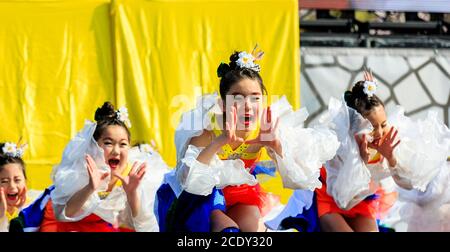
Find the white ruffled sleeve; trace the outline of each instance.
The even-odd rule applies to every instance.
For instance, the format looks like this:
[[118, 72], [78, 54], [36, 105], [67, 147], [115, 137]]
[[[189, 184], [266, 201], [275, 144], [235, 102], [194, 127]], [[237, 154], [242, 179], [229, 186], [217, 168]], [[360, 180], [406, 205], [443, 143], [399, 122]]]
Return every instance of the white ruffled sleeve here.
[[220, 189], [232, 185], [240, 185], [244, 184], [255, 185], [257, 182], [256, 178], [249, 173], [246, 169], [243, 161], [239, 159], [233, 160], [221, 160], [215, 155], [208, 165], [202, 163], [197, 160], [198, 156], [204, 148], [189, 145], [184, 157], [182, 160], [182, 166], [185, 166], [184, 169], [188, 174], [185, 179], [181, 181], [183, 190], [193, 194], [205, 196], [211, 194], [214, 187], [216, 187]]
[[147, 152], [140, 150], [139, 147], [134, 147], [129, 150], [128, 156], [130, 163], [134, 163], [136, 161], [140, 163], [146, 163], [147, 171], [138, 189], [138, 193], [140, 202], [140, 207], [138, 215], [132, 219], [132, 224], [135, 230], [139, 232], [158, 232], [159, 228], [156, 217], [154, 213], [154, 208], [156, 193], [163, 180], [165, 174], [169, 172], [169, 166], [164, 161], [158, 152], [152, 149], [151, 151]]
[[422, 192], [418, 190], [405, 190], [401, 188], [398, 188], [399, 194], [404, 201], [413, 202], [421, 206], [432, 206], [437, 208], [443, 204], [447, 204], [450, 203], [450, 164], [448, 161], [445, 166], [440, 169], [438, 175], [432, 179], [432, 180], [427, 186], [426, 190]]
[[450, 164], [448, 161], [447, 166], [440, 169], [439, 173], [428, 185], [424, 192], [415, 189], [407, 190], [397, 187], [399, 197], [385, 219], [381, 220], [385, 223], [392, 226], [397, 229], [396, 231], [429, 231], [433, 232], [442, 231], [450, 231]]
[[215, 169], [218, 175], [219, 183], [215, 186], [219, 189], [222, 189], [227, 186], [233, 186], [246, 184], [249, 185], [255, 185], [259, 182], [254, 176], [250, 174], [249, 169], [245, 168], [245, 164], [242, 160], [238, 159], [232, 160], [221, 160], [216, 156], [215, 156], [212, 163], [211, 168]]
[[330, 130], [324, 127], [304, 128], [303, 124], [308, 116], [308, 111], [304, 108], [294, 111], [284, 95], [279, 101], [271, 105], [271, 109], [273, 118], [279, 118], [279, 128], [277, 133], [281, 142], [283, 157], [281, 157], [273, 151], [269, 150], [271, 156], [275, 157], [277, 168], [280, 174], [285, 188], [296, 189], [304, 189], [313, 190], [321, 187], [321, 183], [318, 179], [320, 175], [320, 169], [325, 162], [334, 156], [339, 145], [336, 135]]
[[336, 155], [333, 159], [327, 162], [325, 166], [327, 174], [327, 193], [334, 198], [337, 205], [342, 209], [350, 209], [375, 191], [375, 186], [371, 181], [371, 173], [360, 156], [358, 145], [354, 137], [355, 134], [366, 134], [372, 132], [372, 127], [369, 121], [365, 119], [353, 109], [348, 107], [343, 99], [340, 101], [331, 97], [329, 104], [328, 110], [320, 120], [320, 122], [336, 132], [340, 145]]
[[213, 113], [220, 109], [217, 102], [218, 100], [218, 95], [205, 95], [198, 99], [196, 108], [184, 113], [183, 114], [180, 122], [175, 133], [175, 140], [177, 159], [177, 163], [175, 171], [165, 177], [165, 182], [167, 182], [178, 197], [184, 189], [182, 184], [185, 184], [186, 179], [188, 176], [190, 167], [185, 165], [182, 161], [188, 148], [190, 142], [192, 138], [199, 136], [203, 133], [203, 130], [210, 127], [211, 122], [211, 118], [209, 113]]
[[190, 193], [198, 195], [203, 195], [205, 196], [211, 194], [213, 189], [219, 182], [218, 173], [208, 165], [202, 163], [197, 160], [198, 156], [204, 148], [200, 148], [192, 145], [189, 145], [188, 149], [186, 150], [185, 155], [182, 159], [182, 163], [180, 168], [188, 174], [180, 181], [184, 190]]
[[[86, 120], [85, 126], [68, 144], [64, 151], [61, 163], [55, 167], [52, 173], [52, 177], [55, 188], [51, 193], [51, 196], [56, 218], [61, 221], [78, 221], [92, 213], [100, 202], [100, 199], [96, 193], [93, 193], [84, 205], [79, 213], [74, 217], [67, 217], [65, 214], [65, 208], [66, 204], [74, 194], [87, 185], [89, 181], [89, 176], [86, 167], [85, 154], [90, 154], [96, 163], [101, 172], [110, 172], [105, 163], [103, 151], [97, 144], [93, 137], [96, 125], [97, 124]], [[99, 190], [106, 190], [109, 181], [109, 177], [101, 183]]]
[[390, 112], [389, 120], [390, 124], [398, 130], [398, 138], [402, 141], [394, 150], [394, 155], [397, 161], [397, 165], [393, 170], [394, 174], [404, 180], [409, 181], [413, 188], [423, 192], [432, 179], [437, 176], [441, 168], [446, 166], [446, 160], [450, 152], [450, 131], [446, 125], [439, 121], [435, 112], [428, 112], [426, 119], [416, 120], [412, 120], [404, 115], [404, 110], [398, 105], [394, 111]]

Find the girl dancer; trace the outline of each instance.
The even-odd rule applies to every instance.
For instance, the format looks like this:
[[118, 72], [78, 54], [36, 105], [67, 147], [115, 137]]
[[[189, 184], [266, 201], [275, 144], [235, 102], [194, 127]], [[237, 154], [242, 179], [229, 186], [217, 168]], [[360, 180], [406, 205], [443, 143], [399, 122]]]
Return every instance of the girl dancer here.
[[12, 219], [18, 216], [18, 214], [27, 201], [27, 190], [26, 181], [25, 164], [22, 158], [25, 145], [20, 146], [13, 143], [8, 142], [0, 144], [0, 232], [7, 232], [9, 229], [9, 224]]
[[295, 228], [306, 231], [378, 231], [377, 219], [382, 219], [396, 200], [396, 187], [404, 191], [412, 189], [423, 191], [438, 174], [445, 174], [446, 160], [450, 146], [450, 135], [447, 127], [436, 119], [436, 115], [430, 114], [426, 120], [413, 121], [403, 115], [403, 110], [399, 107], [387, 118], [382, 101], [375, 95], [377, 84], [370, 73], [364, 72], [365, 81], [357, 82], [351, 90], [346, 92], [343, 101], [331, 98], [327, 113], [320, 119], [320, 123], [335, 132], [341, 144], [335, 157], [322, 168], [320, 179], [324, 185], [316, 190], [314, 195], [304, 190], [296, 190], [285, 208], [273, 219], [265, 224], [274, 229]]
[[285, 97], [268, 108], [263, 109], [263, 98], [267, 91], [259, 74], [260, 68], [254, 61], [260, 59], [262, 55], [254, 50], [252, 54], [245, 52], [236, 52], [231, 55], [229, 64], [221, 63], [218, 69], [220, 80], [220, 98], [215, 95], [207, 95], [201, 99], [197, 108], [184, 114], [176, 132], [175, 141], [177, 149], [177, 168], [165, 176], [165, 181], [158, 192], [157, 215], [161, 231], [215, 231], [232, 232], [261, 230], [261, 218], [268, 210], [268, 196], [262, 190], [255, 176], [263, 148], [267, 150], [279, 171], [285, 188], [302, 188], [312, 190], [320, 185], [318, 178], [321, 164], [334, 156], [338, 143], [335, 135], [327, 129], [304, 129], [302, 125], [307, 115], [305, 110], [293, 111]]
[[415, 122], [403, 115], [403, 111], [400, 107], [388, 118], [385, 111], [383, 102], [375, 95], [377, 84], [370, 72], [364, 72], [365, 81], [356, 82], [351, 91], [347, 91], [344, 96], [345, 103], [331, 99], [327, 116], [321, 120], [335, 130], [341, 145], [335, 158], [329, 161], [321, 172], [321, 179], [324, 184], [322, 188], [316, 190], [318, 212], [322, 231], [378, 231], [376, 220], [382, 218], [393, 204], [396, 198], [392, 188], [394, 181], [397, 186], [408, 190], [412, 188], [423, 191], [430, 182], [434, 178], [445, 163], [450, 145], [449, 136], [445, 136], [445, 126], [430, 115], [427, 120]]
[[95, 123], [87, 121], [83, 130], [74, 137], [65, 149], [61, 163], [55, 169], [53, 176], [55, 189], [51, 193], [51, 198], [55, 215], [58, 221], [58, 231], [87, 231], [91, 232], [98, 231], [106, 232], [123, 231], [155, 231], [152, 221], [153, 208], [151, 190], [146, 162], [140, 164], [136, 162], [130, 165], [129, 160], [130, 133], [128, 129], [131, 125], [128, 119], [128, 113], [125, 107], [116, 111], [111, 103], [106, 102], [95, 113]]

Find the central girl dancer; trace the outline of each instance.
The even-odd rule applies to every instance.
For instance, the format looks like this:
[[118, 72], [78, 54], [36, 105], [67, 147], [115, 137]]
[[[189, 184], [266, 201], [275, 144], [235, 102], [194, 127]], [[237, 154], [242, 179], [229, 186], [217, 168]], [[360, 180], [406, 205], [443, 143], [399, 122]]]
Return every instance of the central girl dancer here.
[[218, 69], [220, 80], [220, 97], [213, 95], [204, 96], [197, 108], [184, 114], [176, 132], [175, 141], [177, 149], [177, 168], [165, 176], [165, 182], [158, 191], [156, 215], [157, 215], [161, 231], [216, 231], [231, 232], [263, 230], [261, 218], [267, 212], [270, 201], [255, 177], [255, 171], [258, 166], [263, 148], [266, 148], [281, 175], [284, 187], [288, 188], [313, 190], [320, 186], [319, 178], [319, 169], [325, 161], [333, 157], [339, 144], [335, 135], [328, 129], [305, 129], [302, 124], [307, 115], [305, 110], [293, 111], [285, 97], [270, 107], [263, 109], [263, 97], [267, 92], [259, 73], [260, 67], [254, 61], [260, 59], [263, 54], [262, 53], [235, 52], [231, 55], [229, 64], [221, 63]]

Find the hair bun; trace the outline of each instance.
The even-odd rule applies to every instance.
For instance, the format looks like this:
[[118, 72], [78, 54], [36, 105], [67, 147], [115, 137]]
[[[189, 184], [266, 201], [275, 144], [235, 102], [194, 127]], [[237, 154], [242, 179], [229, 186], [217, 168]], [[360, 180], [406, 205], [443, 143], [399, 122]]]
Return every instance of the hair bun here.
[[239, 67], [236, 62], [239, 58], [239, 51], [235, 51], [230, 57], [229, 60], [231, 61], [227, 64], [222, 62], [219, 66], [217, 70], [217, 74], [219, 78], [221, 78], [225, 76], [225, 74], [233, 70], [238, 70], [239, 68]]
[[344, 99], [347, 104], [351, 104], [353, 100], [353, 95], [352, 91], [345, 91], [344, 95]]
[[368, 98], [368, 96], [364, 91], [364, 81], [359, 81], [353, 86], [352, 90], [352, 94], [355, 99], [357, 98], [360, 99], [364, 99]]
[[231, 70], [230, 66], [229, 65], [225, 63], [221, 63], [218, 68], [217, 70], [217, 74], [219, 78], [223, 78], [221, 77], [225, 76], [225, 74]]
[[0, 156], [5, 155], [4, 150], [3, 152], [3, 147], [4, 147], [6, 143], [4, 142], [0, 142]]
[[97, 109], [95, 113], [95, 120], [98, 122], [104, 120], [110, 119], [114, 119], [116, 117], [116, 113], [113, 105], [109, 102], [105, 102], [102, 107], [98, 108]]
[[231, 70], [238, 70], [239, 68], [239, 67], [237, 63], [237, 62], [239, 59], [239, 54], [242, 52], [238, 51], [235, 51], [231, 56], [230, 54], [229, 61], [230, 59], [229, 65]]

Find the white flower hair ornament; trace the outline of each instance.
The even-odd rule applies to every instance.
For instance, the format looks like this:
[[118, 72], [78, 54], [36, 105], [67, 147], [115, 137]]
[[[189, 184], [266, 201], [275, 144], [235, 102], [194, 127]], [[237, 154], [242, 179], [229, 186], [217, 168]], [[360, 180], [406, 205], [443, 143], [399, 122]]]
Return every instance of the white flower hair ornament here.
[[22, 158], [23, 154], [24, 154], [24, 150], [27, 146], [27, 144], [25, 144], [21, 145], [10, 142], [6, 142], [3, 147], [2, 150], [2, 151], [6, 156], [18, 158]]
[[241, 68], [246, 68], [251, 69], [257, 72], [260, 72], [260, 67], [259, 65], [255, 63], [255, 61], [260, 60], [264, 54], [265, 53], [261, 51], [257, 51], [257, 49], [258, 45], [256, 45], [252, 52], [253, 53], [248, 53], [245, 51], [243, 51], [238, 54], [238, 59], [235, 63]]
[[260, 69], [259, 65], [254, 63], [255, 60], [254, 56], [244, 51], [238, 54], [238, 59], [236, 62], [237, 65], [241, 68], [246, 68], [254, 70], [258, 72], [260, 71]]
[[[245, 51], [239, 52], [238, 57], [238, 58], [233, 61], [238, 69], [242, 69], [245, 68], [250, 69], [259, 73], [260, 71], [260, 66], [254, 62], [261, 59], [264, 54], [261, 50], [257, 50], [258, 45], [256, 45], [251, 54]], [[217, 74], [219, 78], [221, 78], [225, 76], [229, 71], [234, 70], [238, 70], [236, 69], [232, 69], [229, 64], [225, 63], [222, 62], [219, 66], [217, 70]]]
[[116, 112], [116, 116], [118, 120], [122, 122], [129, 128], [131, 128], [131, 121], [129, 119], [128, 111], [126, 107], [122, 107], [117, 110]]
[[364, 87], [363, 91], [368, 97], [372, 97], [376, 92], [378, 85], [376, 81], [366, 81], [368, 80], [364, 81], [363, 87]]

